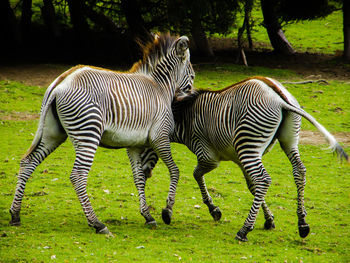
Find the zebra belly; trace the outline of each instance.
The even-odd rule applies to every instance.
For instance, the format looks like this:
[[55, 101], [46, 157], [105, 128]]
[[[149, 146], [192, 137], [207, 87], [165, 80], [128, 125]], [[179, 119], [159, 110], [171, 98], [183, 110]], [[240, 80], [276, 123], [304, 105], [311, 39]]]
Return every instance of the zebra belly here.
[[238, 162], [238, 160], [239, 160], [236, 152], [234, 148], [233, 147], [229, 147], [221, 151], [217, 152], [220, 161], [231, 161]]
[[124, 148], [129, 147], [144, 146], [148, 146], [148, 130], [110, 130], [108, 129], [104, 131], [104, 132], [101, 139], [101, 146], [115, 148]]

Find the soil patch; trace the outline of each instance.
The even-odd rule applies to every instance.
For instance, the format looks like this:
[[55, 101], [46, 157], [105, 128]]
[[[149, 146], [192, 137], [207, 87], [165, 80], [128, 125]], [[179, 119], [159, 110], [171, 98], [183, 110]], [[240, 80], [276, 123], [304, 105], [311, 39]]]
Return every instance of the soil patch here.
[[0, 66], [0, 80], [10, 80], [19, 82], [31, 86], [47, 87], [50, 83], [54, 81], [59, 75], [71, 67], [70, 65], [64, 65], [42, 64], [19, 64], [21, 65], [16, 65]]
[[[328, 145], [327, 141], [325, 139], [321, 133], [316, 131], [301, 130], [300, 135], [300, 139], [299, 143], [301, 144], [316, 145], [324, 144]], [[336, 138], [338, 142], [343, 144], [346, 146], [350, 146], [350, 133], [348, 132], [337, 132], [331, 134]]]
[[21, 121], [26, 121], [39, 119], [40, 115], [39, 114], [35, 114], [20, 112], [11, 112], [11, 114], [9, 115], [5, 115], [1, 116], [0, 114], [0, 120]]

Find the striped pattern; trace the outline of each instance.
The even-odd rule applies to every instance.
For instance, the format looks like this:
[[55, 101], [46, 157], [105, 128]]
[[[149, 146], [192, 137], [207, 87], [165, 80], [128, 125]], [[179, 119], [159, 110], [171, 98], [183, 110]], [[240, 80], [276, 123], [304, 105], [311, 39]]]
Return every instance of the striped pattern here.
[[[253, 204], [243, 226], [237, 234], [236, 238], [243, 241], [247, 241], [247, 233], [253, 229], [261, 205], [264, 212], [266, 229], [274, 228], [273, 216], [265, 202], [265, 196], [271, 182], [271, 178], [265, 169], [262, 160], [262, 156], [271, 149], [277, 139], [283, 150], [291, 162], [298, 195], [298, 202], [297, 211], [300, 236], [305, 237], [309, 231], [309, 227], [305, 221], [304, 193], [306, 169], [300, 159], [298, 148], [299, 134], [302, 115], [321, 131], [333, 149], [342, 157], [349, 160], [346, 154], [336, 141], [333, 136], [310, 115], [303, 111], [294, 97], [278, 82], [270, 78], [256, 77], [238, 83], [220, 91], [209, 91], [201, 90], [195, 92], [191, 99], [173, 105], [175, 124], [174, 132], [171, 136], [171, 141], [184, 144], [197, 156], [198, 164], [194, 171], [194, 176], [200, 188], [203, 200], [215, 220], [219, 220], [221, 216], [220, 209], [214, 205], [204, 180], [204, 175], [217, 167], [220, 161], [234, 161], [241, 169], [245, 177], [248, 188], [254, 196]], [[157, 161], [157, 156], [151, 149], [147, 149], [142, 156], [144, 173], [149, 177]]]
[[81, 204], [89, 225], [94, 227], [98, 233], [109, 233], [107, 227], [97, 219], [86, 192], [87, 178], [91, 166], [98, 146], [110, 148], [127, 148], [135, 182], [140, 198], [140, 206], [141, 214], [146, 218], [146, 223], [156, 224], [149, 212], [144, 192], [145, 180], [141, 167], [140, 153], [144, 147], [151, 147], [157, 152], [169, 169], [171, 181], [167, 202], [167, 206], [163, 213], [165, 219], [169, 224], [179, 175], [179, 171], [171, 156], [169, 136], [174, 126], [171, 104], [174, 98], [180, 100], [189, 95], [193, 84], [194, 74], [190, 61], [187, 37], [174, 38], [169, 35], [162, 35], [151, 43], [145, 46], [143, 60], [138, 62], [127, 72], [117, 72], [105, 69], [88, 66], [78, 66], [71, 69], [61, 75], [50, 85], [45, 94], [42, 105], [39, 126], [32, 144], [26, 155], [21, 162], [16, 190], [10, 212], [12, 216], [11, 224], [16, 225], [21, 224], [19, 215], [26, 182], [37, 166], [68, 137], [72, 142], [76, 153], [76, 157], [70, 178]]

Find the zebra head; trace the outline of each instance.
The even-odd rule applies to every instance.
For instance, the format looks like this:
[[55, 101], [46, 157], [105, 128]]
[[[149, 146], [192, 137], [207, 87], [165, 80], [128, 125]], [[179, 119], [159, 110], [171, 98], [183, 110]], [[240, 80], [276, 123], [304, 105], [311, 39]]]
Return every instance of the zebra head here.
[[190, 61], [189, 40], [187, 36], [175, 37], [168, 33], [166, 34], [155, 35], [153, 42], [145, 44], [139, 43], [143, 51], [143, 59], [136, 63], [134, 65], [129, 72], [134, 73], [139, 72], [151, 76], [155, 81], [172, 99], [181, 100], [191, 94], [195, 74]]
[[179, 82], [179, 85], [176, 90], [174, 100], [177, 101], [182, 101], [182, 100], [191, 96], [193, 92], [193, 84], [195, 76], [195, 73], [192, 66], [190, 62], [189, 61], [186, 67], [185, 66], [185, 71], [182, 78]]
[[190, 56], [188, 44], [189, 44], [189, 39], [185, 36], [181, 36], [183, 37], [178, 38], [175, 43], [175, 47], [176, 53], [179, 58], [179, 71], [177, 77], [177, 84], [174, 97], [175, 101], [180, 101], [192, 94], [193, 84], [195, 76], [195, 73], [193, 69], [192, 65], [190, 61]]

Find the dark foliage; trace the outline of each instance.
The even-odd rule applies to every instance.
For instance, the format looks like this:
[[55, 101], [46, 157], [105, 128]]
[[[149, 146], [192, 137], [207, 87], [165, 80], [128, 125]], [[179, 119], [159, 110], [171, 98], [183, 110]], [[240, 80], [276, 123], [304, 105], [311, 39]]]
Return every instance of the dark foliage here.
[[[192, 36], [193, 42], [202, 56], [214, 57], [214, 55], [207, 39], [208, 34], [217, 33], [224, 34], [229, 33], [231, 28], [236, 26], [236, 17], [238, 13], [245, 12], [245, 23], [240, 28], [239, 43], [242, 42], [243, 33], [246, 29], [250, 47], [252, 43], [250, 33], [254, 24], [250, 12], [252, 6], [265, 2], [268, 10], [264, 15], [265, 24], [273, 47], [276, 51], [282, 50], [282, 54], [290, 53], [292, 47], [284, 37], [282, 29], [284, 24], [302, 20], [314, 19], [326, 16], [335, 10], [341, 8], [344, 0], [255, 0], [198, 0], [194, 1], [186, 0], [44, 0], [40, 1], [22, 0], [12, 1], [0, 0], [0, 33], [6, 40], [4, 49], [0, 50], [1, 56], [10, 60], [17, 56], [22, 59], [31, 58], [45, 58], [49, 60], [61, 60], [68, 57], [81, 63], [97, 60], [132, 62], [140, 58], [141, 53], [135, 40], [146, 43], [153, 38], [151, 32], [167, 32]], [[344, 29], [344, 36], [349, 34]]]
[[328, 0], [292, 0], [294, 1], [286, 0], [274, 0], [275, 4], [274, 5], [275, 11], [280, 20], [280, 24], [286, 23], [304, 20], [311, 20], [325, 17], [341, 7], [340, 3], [336, 1]]

